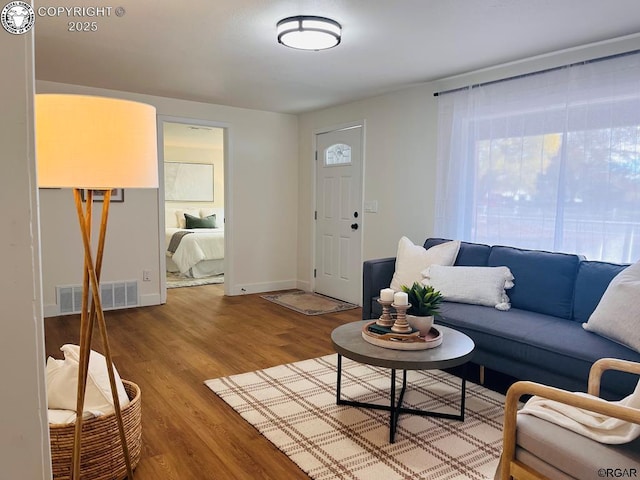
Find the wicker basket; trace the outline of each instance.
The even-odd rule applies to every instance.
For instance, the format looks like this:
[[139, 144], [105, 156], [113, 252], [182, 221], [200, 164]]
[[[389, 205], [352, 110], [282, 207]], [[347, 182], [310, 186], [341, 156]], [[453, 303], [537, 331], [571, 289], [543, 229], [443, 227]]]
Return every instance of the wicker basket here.
[[[112, 414], [83, 421], [81, 449], [81, 480], [122, 480], [126, 478], [126, 466], [119, 435], [116, 417]], [[122, 411], [125, 434], [133, 469], [137, 465], [141, 455], [142, 436], [141, 413], [141, 396], [139, 387], [134, 383], [123, 380], [124, 387], [131, 401]], [[57, 480], [70, 480], [70, 475], [74, 438], [75, 424], [50, 424], [50, 437], [53, 473], [53, 478]]]

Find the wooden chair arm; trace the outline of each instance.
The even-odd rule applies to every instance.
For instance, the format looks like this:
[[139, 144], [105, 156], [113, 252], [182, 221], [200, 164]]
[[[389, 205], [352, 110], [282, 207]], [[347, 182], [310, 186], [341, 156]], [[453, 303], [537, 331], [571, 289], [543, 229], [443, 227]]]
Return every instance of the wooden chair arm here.
[[[506, 396], [503, 435], [503, 451], [501, 465], [501, 480], [509, 480], [511, 464], [515, 459], [517, 413], [519, 400], [522, 395], [535, 395], [567, 404], [605, 415], [640, 424], [640, 410], [610, 403], [604, 400], [586, 397], [564, 390], [528, 381], [518, 381], [509, 388]], [[608, 362], [603, 362], [606, 366]]]
[[607, 370], [616, 370], [640, 375], [640, 363], [624, 360], [612, 358], [601, 358], [595, 362], [591, 367], [588, 382], [588, 393], [594, 396], [599, 396], [600, 392], [600, 386], [602, 374]]

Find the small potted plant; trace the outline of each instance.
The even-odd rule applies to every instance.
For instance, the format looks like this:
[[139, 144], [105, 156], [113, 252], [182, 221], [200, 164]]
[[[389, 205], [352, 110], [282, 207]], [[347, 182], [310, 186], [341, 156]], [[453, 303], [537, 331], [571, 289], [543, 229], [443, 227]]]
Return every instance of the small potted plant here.
[[431, 286], [426, 286], [415, 281], [412, 286], [408, 287], [404, 285], [401, 286], [402, 291], [408, 294], [408, 300], [411, 306], [407, 311], [407, 320], [410, 326], [420, 331], [421, 336], [428, 334], [433, 324], [434, 316], [438, 311], [440, 305], [443, 300], [443, 296]]

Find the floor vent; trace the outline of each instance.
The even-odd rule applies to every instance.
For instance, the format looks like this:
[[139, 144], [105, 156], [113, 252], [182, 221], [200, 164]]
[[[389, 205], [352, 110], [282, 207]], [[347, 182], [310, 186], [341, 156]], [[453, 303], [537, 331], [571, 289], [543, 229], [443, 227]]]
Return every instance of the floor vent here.
[[[100, 284], [100, 294], [103, 310], [112, 310], [139, 306], [138, 289], [138, 283], [136, 279], [131, 281], [108, 282]], [[57, 303], [59, 307], [59, 315], [81, 313], [82, 301], [82, 285], [56, 286]]]

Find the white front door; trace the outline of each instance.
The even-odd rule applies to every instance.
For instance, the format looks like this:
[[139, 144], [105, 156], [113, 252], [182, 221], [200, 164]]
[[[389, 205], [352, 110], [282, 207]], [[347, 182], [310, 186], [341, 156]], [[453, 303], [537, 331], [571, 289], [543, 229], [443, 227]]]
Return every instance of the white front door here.
[[360, 305], [362, 256], [361, 252], [362, 230], [362, 126], [356, 126], [316, 135], [316, 222], [315, 245], [315, 292]]

